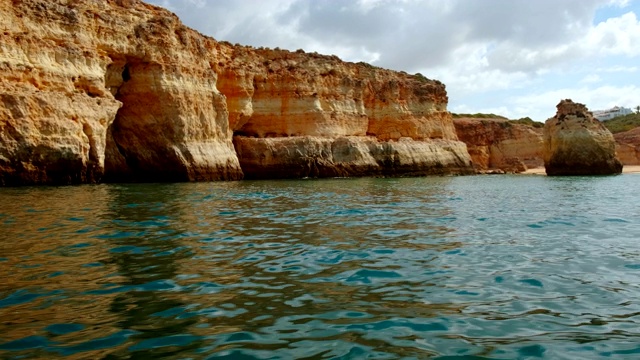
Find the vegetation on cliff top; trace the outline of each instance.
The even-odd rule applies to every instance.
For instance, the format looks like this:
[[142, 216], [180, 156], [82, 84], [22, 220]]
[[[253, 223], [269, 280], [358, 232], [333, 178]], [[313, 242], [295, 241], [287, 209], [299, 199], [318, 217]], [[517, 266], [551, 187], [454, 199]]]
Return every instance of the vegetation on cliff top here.
[[535, 128], [542, 128], [544, 127], [544, 123], [535, 121], [528, 117], [524, 117], [516, 120], [512, 120], [509, 122], [514, 123], [521, 124], [531, 126]]
[[620, 116], [607, 121], [603, 121], [603, 123], [608, 130], [613, 134], [628, 131], [637, 127], [640, 127], [640, 114], [634, 113], [623, 116]]
[[544, 127], [544, 123], [535, 121], [528, 117], [526, 117], [514, 120], [511, 120], [504, 116], [498, 115], [492, 113], [486, 114], [482, 113], [468, 114], [460, 114], [452, 113], [452, 118], [464, 118], [487, 119], [498, 119], [509, 120], [509, 124], [520, 124], [534, 127], [535, 128], [540, 128]]
[[460, 113], [462, 114], [452, 113], [452, 117], [455, 118], [469, 118], [490, 119], [502, 119], [509, 120], [505, 117], [500, 115], [498, 115], [491, 113], [487, 114], [483, 113], [468, 114]]

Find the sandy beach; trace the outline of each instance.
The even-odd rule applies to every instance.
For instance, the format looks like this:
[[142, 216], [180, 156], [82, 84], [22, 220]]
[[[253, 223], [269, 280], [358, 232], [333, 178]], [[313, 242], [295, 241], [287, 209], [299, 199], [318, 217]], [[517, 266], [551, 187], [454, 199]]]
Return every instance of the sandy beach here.
[[[546, 175], [545, 168], [543, 167], [537, 167], [539, 168], [534, 168], [528, 169], [524, 172], [520, 174]], [[640, 165], [624, 165], [622, 173], [640, 173]]]

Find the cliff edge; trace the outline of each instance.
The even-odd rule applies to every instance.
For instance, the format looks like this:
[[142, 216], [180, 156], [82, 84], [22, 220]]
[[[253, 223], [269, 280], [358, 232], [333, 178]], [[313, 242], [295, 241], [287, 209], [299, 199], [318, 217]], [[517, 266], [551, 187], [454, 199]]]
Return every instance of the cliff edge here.
[[461, 174], [473, 172], [465, 144], [458, 140], [447, 106], [448, 99], [443, 83], [422, 77], [376, 68], [364, 63], [346, 63], [333, 56], [236, 46], [214, 40], [184, 26], [174, 14], [136, 0], [0, 0], [3, 37], [0, 48], [0, 185], [93, 183], [103, 181], [195, 181], [252, 178], [387, 175]]

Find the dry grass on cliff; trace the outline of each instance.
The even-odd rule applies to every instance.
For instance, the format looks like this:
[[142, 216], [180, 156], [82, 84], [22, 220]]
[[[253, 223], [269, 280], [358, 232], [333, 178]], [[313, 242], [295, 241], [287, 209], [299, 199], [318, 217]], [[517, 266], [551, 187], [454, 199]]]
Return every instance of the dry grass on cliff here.
[[510, 121], [513, 123], [531, 126], [535, 128], [542, 128], [544, 127], [544, 123], [535, 121], [528, 117]]
[[488, 119], [503, 119], [508, 120], [507, 118], [503, 116], [490, 113], [490, 114], [479, 113], [471, 114], [462, 114], [452, 113], [452, 117], [455, 118], [467, 118]]
[[452, 116], [454, 119], [459, 118], [487, 119], [509, 120], [508, 124], [520, 124], [530, 126], [536, 128], [540, 128], [544, 127], [544, 123], [535, 121], [528, 117], [522, 118], [515, 120], [511, 120], [503, 116], [490, 113], [488, 114], [481, 113], [471, 114], [460, 114], [452, 113]]

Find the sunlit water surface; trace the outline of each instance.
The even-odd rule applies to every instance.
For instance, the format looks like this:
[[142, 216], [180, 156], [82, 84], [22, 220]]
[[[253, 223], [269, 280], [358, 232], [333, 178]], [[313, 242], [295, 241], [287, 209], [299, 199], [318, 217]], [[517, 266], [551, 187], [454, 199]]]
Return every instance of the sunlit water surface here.
[[0, 358], [59, 358], [324, 359], [395, 359], [399, 358], [484, 359], [546, 358], [551, 359], [640, 358], [640, 175], [630, 174], [611, 177], [552, 178], [540, 176], [497, 176], [321, 180], [118, 185], [0, 189]]

